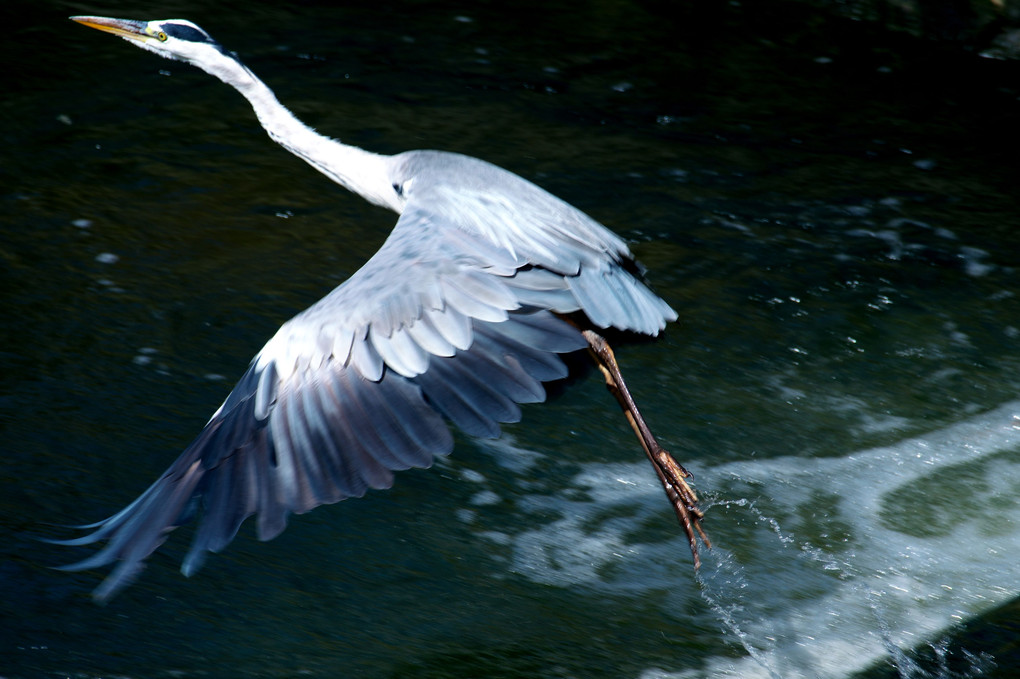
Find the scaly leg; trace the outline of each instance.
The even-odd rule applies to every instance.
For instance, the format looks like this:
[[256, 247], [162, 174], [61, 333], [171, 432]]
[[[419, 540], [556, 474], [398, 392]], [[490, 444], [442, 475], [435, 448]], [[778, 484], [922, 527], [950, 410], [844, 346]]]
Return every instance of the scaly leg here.
[[663, 487], [686, 534], [693, 557], [695, 569], [700, 566], [696, 533], [708, 548], [712, 545], [700, 525], [705, 514], [698, 508], [698, 498], [685, 480], [693, 476], [673, 458], [671, 454], [660, 446], [644, 421], [626, 385], [612, 350], [604, 338], [591, 330], [582, 330], [589, 345], [589, 350], [605, 379], [608, 390], [615, 396], [632, 428], [637, 436]]

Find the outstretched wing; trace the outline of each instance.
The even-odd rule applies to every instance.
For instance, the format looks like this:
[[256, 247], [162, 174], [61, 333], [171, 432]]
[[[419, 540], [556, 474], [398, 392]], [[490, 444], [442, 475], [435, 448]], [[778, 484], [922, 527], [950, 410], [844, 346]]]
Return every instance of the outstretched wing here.
[[[524, 214], [514, 204], [532, 205], [552, 197], [520, 179], [538, 194], [532, 201], [499, 201], [465, 186], [465, 200], [457, 199], [399, 156], [401, 172], [416, 171], [406, 208], [384, 246], [352, 278], [283, 326], [256, 357], [224, 403], [171, 467], [135, 501], [107, 520], [81, 527], [92, 532], [63, 544], [107, 543], [92, 556], [64, 568], [78, 570], [117, 563], [94, 595], [103, 600], [128, 584], [171, 530], [201, 513], [202, 519], [181, 570], [189, 575], [200, 567], [206, 552], [224, 549], [246, 518], [256, 514], [258, 538], [268, 540], [284, 530], [288, 515], [392, 485], [394, 471], [430, 465], [435, 457], [451, 451], [452, 438], [444, 417], [470, 435], [498, 437], [501, 423], [520, 420], [519, 404], [545, 400], [544, 382], [567, 376], [559, 355], [585, 347], [581, 333], [554, 314], [582, 310], [597, 324], [654, 333], [676, 314], [622, 267], [629, 253], [616, 236], [567, 205], [548, 204]], [[516, 223], [508, 237], [500, 223]], [[579, 226], [562, 220], [588, 219]]]

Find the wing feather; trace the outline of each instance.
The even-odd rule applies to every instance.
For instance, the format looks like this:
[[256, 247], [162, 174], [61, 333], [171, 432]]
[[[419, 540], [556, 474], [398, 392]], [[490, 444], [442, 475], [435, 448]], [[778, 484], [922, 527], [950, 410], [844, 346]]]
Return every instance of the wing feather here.
[[454, 309], [449, 307], [448, 308], [432, 311], [422, 318], [438, 331], [445, 340], [457, 350], [465, 350], [471, 345], [472, 335], [471, 318]]
[[442, 280], [442, 292], [448, 307], [468, 317], [493, 322], [499, 322], [507, 319], [507, 310], [491, 304], [472, 295], [469, 289], [464, 285], [466, 281], [462, 278], [450, 278]]
[[454, 355], [456, 350], [454, 345], [438, 331], [431, 321], [432, 312], [429, 312], [407, 327], [407, 332], [422, 349], [432, 355], [447, 357]]
[[373, 346], [379, 356], [386, 365], [405, 377], [412, 377], [426, 371], [429, 361], [427, 354], [420, 345], [408, 331], [402, 331], [394, 332], [388, 337], [375, 332], [373, 327], [369, 335]]
[[350, 363], [358, 372], [364, 378], [371, 381], [378, 381], [382, 376], [384, 363], [372, 343], [366, 340], [365, 335], [354, 340], [350, 356]]
[[338, 371], [334, 377], [340, 398], [345, 405], [345, 417], [335, 421], [336, 426], [335, 430], [345, 445], [344, 451], [350, 456], [354, 468], [368, 488], [379, 489], [389, 488], [393, 481], [393, 475], [380, 460], [375, 449], [376, 443], [374, 433], [362, 425], [367, 422], [367, 416], [361, 404], [358, 386], [361, 378], [346, 371]]

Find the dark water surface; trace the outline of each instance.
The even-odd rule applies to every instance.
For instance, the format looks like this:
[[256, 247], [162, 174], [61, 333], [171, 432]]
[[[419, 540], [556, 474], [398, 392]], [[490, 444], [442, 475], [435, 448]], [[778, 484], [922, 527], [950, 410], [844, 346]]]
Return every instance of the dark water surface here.
[[[525, 2], [509, 12], [495, 5], [400, 2], [347, 7], [257, 2], [106, 6], [50, 1], [8, 7], [16, 33], [3, 43], [0, 265], [0, 427], [0, 677], [751, 677], [1008, 677], [1020, 662], [1020, 428], [1020, 254], [1016, 130], [1020, 121], [1016, 66], [882, 35], [861, 24], [829, 22], [803, 5]], [[253, 355], [282, 322], [353, 272], [382, 242], [395, 217], [347, 194], [266, 139], [242, 97], [205, 74], [66, 21], [76, 13], [195, 20], [243, 58], [299, 117], [323, 132], [382, 153], [434, 147], [480, 156], [537, 181], [630, 239], [657, 291], [682, 314], [662, 339], [618, 351], [636, 397], [665, 445], [694, 471], [715, 546], [698, 577], [652, 472], [596, 375], [582, 376], [550, 404], [531, 406], [497, 443], [458, 438], [455, 454], [432, 470], [403, 473], [393, 489], [296, 517], [281, 538], [258, 544], [250, 528], [192, 579], [177, 572], [189, 531], [173, 535], [137, 583], [103, 608], [88, 599], [101, 574], [49, 570], [82, 554], [32, 539], [65, 534], [51, 524], [94, 521], [122, 507], [153, 481], [208, 419]]]

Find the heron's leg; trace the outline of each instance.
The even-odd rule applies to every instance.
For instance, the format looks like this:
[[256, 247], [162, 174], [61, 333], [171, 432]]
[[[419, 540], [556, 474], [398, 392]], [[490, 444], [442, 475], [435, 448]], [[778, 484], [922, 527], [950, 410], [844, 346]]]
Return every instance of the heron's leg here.
[[695, 569], [700, 566], [696, 533], [710, 549], [711, 545], [700, 524], [705, 514], [698, 508], [698, 498], [685, 480], [693, 476], [672, 457], [670, 453], [659, 445], [641, 415], [626, 385], [612, 350], [605, 339], [593, 331], [585, 329], [583, 334], [589, 345], [589, 350], [605, 379], [608, 390], [615, 396], [655, 470], [674, 509], [677, 517], [686, 534], [693, 557]]

